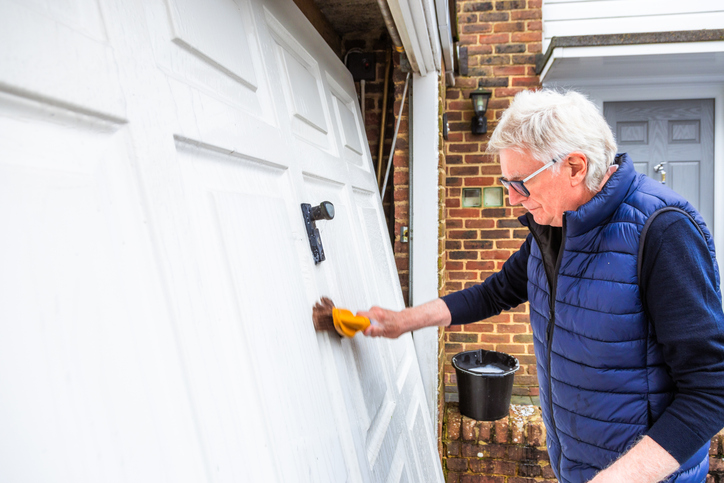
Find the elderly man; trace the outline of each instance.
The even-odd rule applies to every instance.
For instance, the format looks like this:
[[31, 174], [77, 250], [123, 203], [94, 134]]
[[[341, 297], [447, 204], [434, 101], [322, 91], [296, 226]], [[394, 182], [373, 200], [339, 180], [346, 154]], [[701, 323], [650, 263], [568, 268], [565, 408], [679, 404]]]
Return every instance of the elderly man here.
[[511, 205], [522, 204], [529, 212], [519, 220], [531, 233], [500, 271], [478, 285], [398, 313], [377, 307], [361, 313], [379, 322], [366, 330], [364, 335], [396, 337], [405, 332], [427, 326], [471, 323], [529, 301], [542, 407], [551, 465], [560, 482], [649, 482], [668, 481], [700, 483], [707, 479], [709, 439], [724, 425], [724, 319], [713, 239], [701, 216], [687, 201], [652, 179], [637, 173], [627, 154], [616, 155], [613, 134], [596, 107], [581, 94], [543, 91], [519, 93], [502, 117], [489, 142], [489, 151], [499, 153], [502, 173], [501, 183], [507, 187]]

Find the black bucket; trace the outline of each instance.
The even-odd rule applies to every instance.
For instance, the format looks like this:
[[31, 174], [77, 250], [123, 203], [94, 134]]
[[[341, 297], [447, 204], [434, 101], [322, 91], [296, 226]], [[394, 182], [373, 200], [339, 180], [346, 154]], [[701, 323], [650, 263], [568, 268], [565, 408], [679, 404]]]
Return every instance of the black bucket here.
[[456, 371], [457, 383], [459, 395], [459, 409], [462, 414], [473, 419], [483, 421], [492, 421], [500, 419], [508, 415], [513, 384], [514, 374], [519, 368], [519, 363], [516, 358], [504, 353], [479, 349], [470, 351], [461, 352], [452, 357], [452, 364]]

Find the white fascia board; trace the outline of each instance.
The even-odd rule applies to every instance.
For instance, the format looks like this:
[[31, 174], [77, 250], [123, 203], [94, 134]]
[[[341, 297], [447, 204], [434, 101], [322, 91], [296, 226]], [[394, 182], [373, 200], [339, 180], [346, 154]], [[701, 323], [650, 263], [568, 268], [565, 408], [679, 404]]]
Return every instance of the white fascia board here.
[[[438, 142], [438, 75], [421, 76], [414, 74], [413, 79], [413, 93], [411, 110], [412, 118], [410, 161], [410, 275], [410, 305], [419, 305], [438, 298], [438, 205], [439, 201], [438, 182], [439, 147]], [[428, 403], [432, 421], [437, 422], [438, 340], [438, 327], [432, 327], [414, 331], [413, 338], [424, 387], [425, 397]]]
[[451, 23], [448, 0], [435, 0], [435, 4], [437, 12], [438, 25], [438, 29], [440, 36], [442, 54], [445, 62], [446, 71], [445, 69], [446, 80], [449, 86], [455, 86], [454, 75], [448, 75], [454, 73], [454, 44], [451, 31]]
[[639, 56], [645, 56], [675, 54], [684, 54], [705, 53], [724, 52], [724, 41], [709, 41], [705, 42], [693, 42], [671, 43], [626, 45], [574, 47], [555, 47], [540, 76], [541, 83], [546, 82], [546, 77], [557, 59], [575, 58]]
[[435, 4], [434, 0], [422, 0], [422, 4], [424, 11], [427, 24], [427, 29], [432, 51], [432, 61], [436, 72], [441, 72], [442, 68], [441, 59], [442, 54], [440, 40], [440, 35]]
[[429, 72], [439, 71], [440, 45], [436, 22], [435, 10], [431, 0], [387, 0], [393, 18], [413, 71], [421, 75], [425, 75]]

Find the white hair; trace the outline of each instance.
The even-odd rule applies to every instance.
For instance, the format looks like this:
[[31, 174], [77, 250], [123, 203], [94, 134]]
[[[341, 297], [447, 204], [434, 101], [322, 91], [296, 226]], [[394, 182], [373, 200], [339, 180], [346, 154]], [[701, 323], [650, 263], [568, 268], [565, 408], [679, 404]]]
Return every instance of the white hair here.
[[[508, 109], [504, 112], [493, 133], [488, 144], [488, 152], [495, 153], [507, 149], [529, 154], [542, 163], [546, 163], [553, 159], [558, 159], [574, 151], [582, 152], [587, 157], [588, 163], [585, 182], [588, 189], [593, 192], [597, 191], [609, 167], [613, 164], [616, 153], [616, 144], [610, 128], [598, 108], [582, 94], [574, 91], [560, 92], [554, 90], [544, 89], [536, 91], [524, 91], [517, 94]], [[556, 163], [552, 168], [557, 171], [561, 163]]]

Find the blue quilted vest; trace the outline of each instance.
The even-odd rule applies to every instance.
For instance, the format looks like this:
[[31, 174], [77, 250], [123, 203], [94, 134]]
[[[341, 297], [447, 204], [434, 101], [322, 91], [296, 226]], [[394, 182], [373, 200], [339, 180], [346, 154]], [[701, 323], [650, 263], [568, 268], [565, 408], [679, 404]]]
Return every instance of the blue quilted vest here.
[[[529, 214], [519, 219], [529, 227], [534, 237], [528, 262], [528, 292], [540, 389], [540, 398], [551, 465], [560, 482], [579, 483], [587, 481], [621, 455], [645, 433], [671, 403], [676, 392], [676, 387], [667, 370], [651, 324], [646, 317], [640, 294], [637, 271], [640, 238], [647, 219], [658, 210], [665, 207], [676, 207], [689, 213], [701, 228], [714, 259], [714, 243], [701, 215], [684, 199], [659, 183], [635, 171], [631, 159], [626, 154], [618, 156], [619, 168], [595, 197], [575, 211], [565, 212], [563, 220], [563, 246], [555, 266], [555, 281], [549, 281], [545, 270], [540, 245], [547, 239], [543, 233], [551, 228], [537, 225]], [[705, 480], [708, 469], [708, 442], [667, 481], [699, 483]]]

